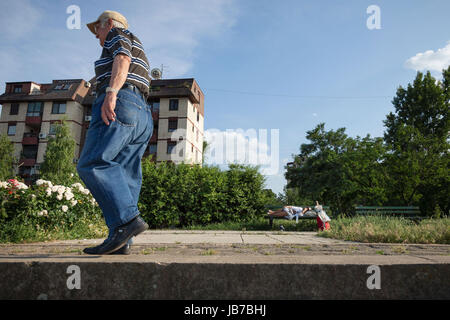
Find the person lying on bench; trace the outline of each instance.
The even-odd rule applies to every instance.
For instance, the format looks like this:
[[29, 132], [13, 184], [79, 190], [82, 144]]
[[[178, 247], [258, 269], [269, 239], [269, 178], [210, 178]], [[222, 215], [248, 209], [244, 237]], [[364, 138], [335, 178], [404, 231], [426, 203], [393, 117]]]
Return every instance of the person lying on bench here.
[[311, 207], [305, 207], [305, 208], [294, 206], [284, 206], [283, 208], [275, 211], [270, 210], [269, 209], [267, 214], [272, 216], [283, 217], [287, 218], [287, 219], [291, 220], [295, 217], [304, 216], [306, 212], [311, 211]]

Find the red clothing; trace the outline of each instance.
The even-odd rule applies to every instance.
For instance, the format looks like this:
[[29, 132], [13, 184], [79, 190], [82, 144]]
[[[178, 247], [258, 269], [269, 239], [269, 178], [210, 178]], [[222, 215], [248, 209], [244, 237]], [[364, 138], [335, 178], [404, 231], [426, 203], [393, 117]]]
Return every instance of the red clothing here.
[[329, 230], [330, 229], [330, 225], [328, 221], [327, 223], [326, 221], [325, 226], [322, 220], [317, 216], [317, 223], [318, 229], [323, 231], [325, 228], [325, 230]]

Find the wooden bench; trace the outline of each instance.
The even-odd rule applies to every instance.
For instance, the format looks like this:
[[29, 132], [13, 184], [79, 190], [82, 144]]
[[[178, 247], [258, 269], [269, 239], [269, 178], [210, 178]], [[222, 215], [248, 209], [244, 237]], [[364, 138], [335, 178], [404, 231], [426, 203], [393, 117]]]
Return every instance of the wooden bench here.
[[[269, 223], [270, 227], [273, 227], [273, 220], [275, 219], [279, 219], [290, 220], [286, 218], [281, 216], [273, 216], [266, 214], [264, 217], [265, 219], [269, 219]], [[279, 209], [281, 209], [285, 206], [273, 205], [264, 206], [266, 210], [271, 210], [275, 211]], [[299, 216], [298, 219], [301, 220], [305, 219], [309, 220], [310, 219], [315, 219], [318, 217], [316, 216]], [[323, 209], [326, 211], [329, 207], [327, 206], [323, 206]], [[313, 208], [315, 207], [313, 206], [307, 206]], [[295, 218], [291, 219], [294, 220]]]
[[417, 220], [421, 219], [420, 215], [421, 213], [419, 207], [409, 206], [385, 206], [381, 207], [373, 206], [358, 206], [354, 208], [357, 215], [386, 215], [391, 216], [402, 217]]

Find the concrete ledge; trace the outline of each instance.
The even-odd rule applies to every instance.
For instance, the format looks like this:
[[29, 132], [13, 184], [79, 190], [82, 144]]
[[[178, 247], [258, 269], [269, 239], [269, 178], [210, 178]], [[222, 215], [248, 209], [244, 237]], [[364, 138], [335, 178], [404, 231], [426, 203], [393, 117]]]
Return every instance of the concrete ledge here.
[[102, 239], [55, 241], [43, 243], [0, 244], [0, 299], [124, 299], [237, 300], [350, 299], [450, 299], [450, 245], [398, 244], [371, 244], [342, 241], [318, 237], [315, 232], [254, 232], [151, 230], [136, 237], [129, 256], [110, 255], [104, 256], [90, 256], [82, 253], [82, 248], [102, 243]]
[[[132, 256], [127, 259], [113, 256], [99, 257], [58, 256], [45, 258], [19, 257], [0, 260], [0, 299], [208, 299], [388, 299], [450, 299], [450, 265], [446, 256], [435, 260], [417, 257], [406, 257], [394, 263], [382, 257], [347, 256], [334, 259], [329, 256], [293, 258], [281, 261], [275, 256], [248, 261], [227, 263], [220, 257], [197, 257], [195, 261], [169, 262], [153, 261], [149, 257]], [[367, 285], [373, 275], [367, 268], [372, 264], [379, 265], [379, 280], [380, 289], [369, 289]], [[74, 284], [74, 276], [78, 276], [80, 290], [76, 288], [69, 289], [68, 284]], [[69, 268], [72, 264], [79, 268], [78, 274]]]

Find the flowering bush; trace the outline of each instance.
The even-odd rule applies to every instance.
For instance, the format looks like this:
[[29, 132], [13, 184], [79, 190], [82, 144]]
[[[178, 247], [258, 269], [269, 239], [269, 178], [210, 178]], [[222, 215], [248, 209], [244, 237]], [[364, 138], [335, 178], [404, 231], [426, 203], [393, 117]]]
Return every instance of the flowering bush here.
[[88, 189], [84, 188], [81, 183], [74, 183], [70, 187], [59, 185], [53, 185], [52, 182], [40, 179], [36, 181], [36, 184], [29, 187], [13, 178], [7, 181], [0, 181], [0, 222], [5, 222], [14, 219], [16, 223], [34, 224], [37, 228], [42, 228], [58, 226], [65, 226], [69, 227], [79, 220], [91, 217], [101, 217], [101, 211]]

